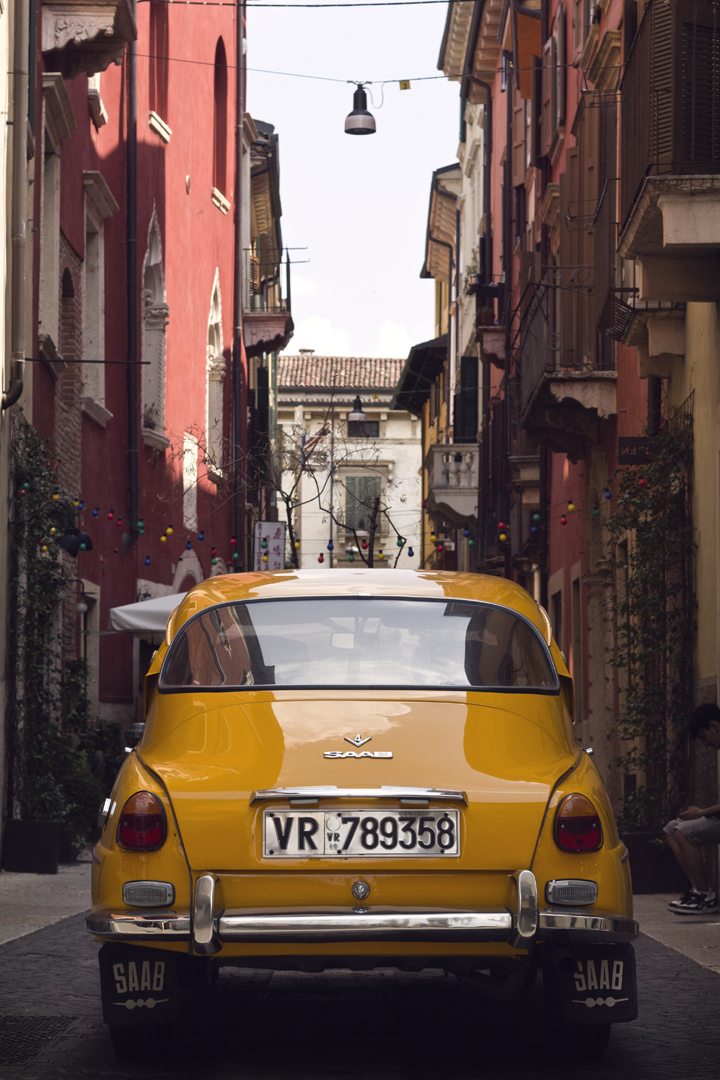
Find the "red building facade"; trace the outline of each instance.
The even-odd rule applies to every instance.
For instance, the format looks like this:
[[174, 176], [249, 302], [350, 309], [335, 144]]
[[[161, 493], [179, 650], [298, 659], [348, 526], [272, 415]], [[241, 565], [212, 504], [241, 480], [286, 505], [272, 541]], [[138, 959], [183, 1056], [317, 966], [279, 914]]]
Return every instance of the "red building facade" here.
[[[35, 79], [32, 260], [32, 349], [21, 404], [26, 416], [56, 451], [62, 494], [75, 504], [76, 525], [91, 535], [93, 549], [62, 557], [69, 585], [64, 617], [76, 633], [65, 636], [66, 649], [88, 657], [92, 706], [106, 718], [132, 723], [151, 644], [108, 631], [111, 608], [186, 589], [198, 579], [244, 566], [246, 548], [237, 532], [233, 398], [236, 380], [246, 402], [246, 355], [234, 359], [236, 211], [236, 8], [187, 6], [153, 0], [135, 5], [110, 4], [114, 47], [102, 53], [103, 30], [79, 10], [82, 27], [75, 39], [64, 41], [52, 4], [38, 4]], [[247, 180], [250, 172], [250, 142], [258, 136], [249, 118], [244, 124]], [[132, 149], [133, 112], [136, 118], [136, 161]], [[79, 600], [88, 605], [87, 613], [75, 614]]]

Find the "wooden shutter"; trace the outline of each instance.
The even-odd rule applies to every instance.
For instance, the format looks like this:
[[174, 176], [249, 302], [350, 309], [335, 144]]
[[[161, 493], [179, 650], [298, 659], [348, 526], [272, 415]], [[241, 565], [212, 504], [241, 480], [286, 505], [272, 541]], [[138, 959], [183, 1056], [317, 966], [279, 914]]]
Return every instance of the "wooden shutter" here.
[[460, 391], [455, 395], [454, 436], [454, 442], [476, 442], [478, 426], [478, 356], [461, 356], [460, 367]]
[[567, 71], [566, 26], [566, 16], [564, 3], [561, 1], [558, 6], [556, 21], [556, 31], [555, 82], [556, 86], [555, 95], [555, 127], [563, 127], [566, 119], [566, 75]]
[[673, 58], [673, 9], [669, 3], [653, 5], [650, 13], [652, 20], [652, 39], [650, 103], [650, 161], [668, 163], [673, 162], [673, 85], [674, 81]]
[[529, 143], [528, 150], [529, 158], [531, 166], [537, 166], [542, 152], [541, 128], [542, 108], [542, 62], [539, 57], [533, 56], [532, 61], [532, 94], [530, 105]]
[[512, 185], [515, 187], [524, 183], [526, 174], [526, 133], [525, 102], [518, 89], [513, 88], [512, 109], [513, 118], [512, 127]]
[[543, 156], [549, 155], [554, 132], [553, 97], [554, 74], [553, 53], [554, 39], [551, 37], [543, 48], [541, 88], [541, 152]]
[[[681, 30], [675, 46], [680, 51], [681, 85], [682, 104], [679, 118], [681, 129], [680, 146], [681, 160], [685, 162], [711, 162], [720, 159], [720, 12], [717, 5], [706, 2], [680, 3]], [[674, 157], [678, 160], [677, 147]]]

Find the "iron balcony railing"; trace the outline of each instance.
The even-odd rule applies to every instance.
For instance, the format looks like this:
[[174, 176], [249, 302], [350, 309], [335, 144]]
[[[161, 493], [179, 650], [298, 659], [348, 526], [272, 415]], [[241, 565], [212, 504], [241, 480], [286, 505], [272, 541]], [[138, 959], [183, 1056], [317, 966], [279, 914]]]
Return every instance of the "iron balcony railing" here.
[[254, 249], [245, 249], [243, 253], [244, 261], [244, 308], [246, 312], [291, 313], [291, 294], [290, 259], [287, 251], [262, 251], [258, 254]]
[[720, 173], [720, 0], [649, 0], [629, 55], [621, 84], [622, 102], [621, 141], [621, 219], [623, 229], [647, 176], [662, 174], [692, 175]]
[[540, 279], [527, 284], [511, 317], [514, 330], [511, 340], [511, 351], [521, 372], [521, 408], [523, 412], [544, 374], [548, 372], [581, 372], [614, 370], [615, 358], [612, 349], [607, 348], [597, 329], [595, 307], [595, 270], [589, 266], [553, 266], [542, 268]]

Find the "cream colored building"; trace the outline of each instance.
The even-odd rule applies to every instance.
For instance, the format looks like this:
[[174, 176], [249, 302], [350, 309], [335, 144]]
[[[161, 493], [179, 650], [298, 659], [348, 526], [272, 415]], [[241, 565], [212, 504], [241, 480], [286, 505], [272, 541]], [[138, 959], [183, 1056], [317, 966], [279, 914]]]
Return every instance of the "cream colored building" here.
[[[395, 565], [396, 556], [398, 568], [420, 568], [421, 476], [421, 423], [412, 413], [391, 411], [390, 404], [404, 361], [399, 359], [316, 356], [312, 350], [302, 350], [299, 355], [278, 357], [276, 446], [286, 465], [299, 462], [299, 446], [305, 445], [307, 466], [302, 470], [292, 511], [294, 533], [299, 543], [299, 566], [303, 568], [364, 566], [349, 526], [368, 532], [372, 504], [378, 498], [378, 528], [374, 547], [375, 567]], [[284, 491], [292, 491], [298, 472], [286, 469], [281, 479]], [[353, 404], [358, 395], [366, 421], [352, 421]], [[279, 521], [288, 519], [281, 496], [276, 497]], [[288, 535], [288, 566], [291, 552]], [[406, 541], [398, 547], [398, 536]]]

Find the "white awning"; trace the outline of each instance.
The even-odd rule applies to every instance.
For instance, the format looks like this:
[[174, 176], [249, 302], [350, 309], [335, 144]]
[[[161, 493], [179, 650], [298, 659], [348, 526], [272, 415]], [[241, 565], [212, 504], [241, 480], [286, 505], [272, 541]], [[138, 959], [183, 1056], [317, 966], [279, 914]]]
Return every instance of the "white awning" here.
[[111, 609], [109, 615], [109, 629], [113, 630], [136, 634], [164, 634], [168, 618], [185, 597], [186, 593], [182, 592], [159, 597]]

